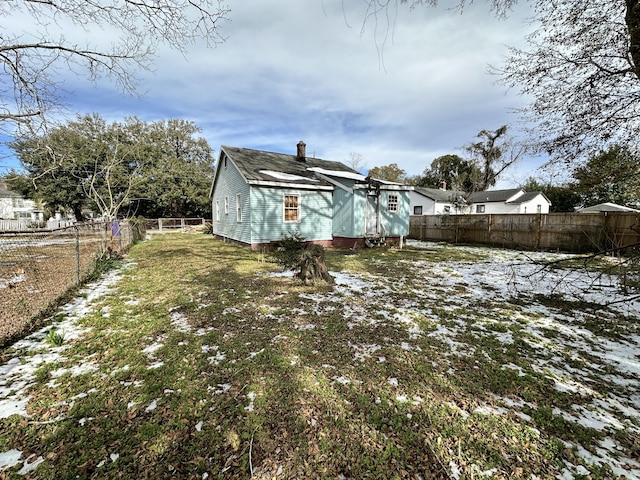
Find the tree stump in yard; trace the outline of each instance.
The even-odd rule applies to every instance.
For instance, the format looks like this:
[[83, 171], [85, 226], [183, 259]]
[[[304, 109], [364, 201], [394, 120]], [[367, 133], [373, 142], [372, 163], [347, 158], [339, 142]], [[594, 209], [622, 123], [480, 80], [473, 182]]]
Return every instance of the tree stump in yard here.
[[299, 256], [298, 269], [300, 270], [294, 275], [306, 284], [314, 284], [318, 281], [323, 281], [329, 284], [333, 284], [334, 280], [328, 271], [325, 261], [325, 248], [319, 245], [309, 245], [303, 249]]

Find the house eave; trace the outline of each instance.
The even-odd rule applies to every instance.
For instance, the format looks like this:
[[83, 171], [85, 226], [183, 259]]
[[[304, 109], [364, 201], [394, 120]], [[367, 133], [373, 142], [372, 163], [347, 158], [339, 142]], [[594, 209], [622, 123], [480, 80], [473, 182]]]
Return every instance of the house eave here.
[[[380, 186], [380, 190], [391, 191], [413, 191], [415, 187], [404, 185], [397, 185], [383, 184]], [[358, 184], [353, 188], [358, 189], [368, 189], [370, 185], [366, 184]]]
[[353, 189], [336, 180], [321, 173], [317, 172], [315, 172], [316, 176], [337, 187], [351, 194], [353, 194]]
[[333, 191], [335, 188], [331, 185], [314, 185], [302, 183], [293, 183], [279, 182], [260, 180], [252, 180], [246, 183], [252, 186], [257, 186], [274, 187], [296, 189], [314, 190]]

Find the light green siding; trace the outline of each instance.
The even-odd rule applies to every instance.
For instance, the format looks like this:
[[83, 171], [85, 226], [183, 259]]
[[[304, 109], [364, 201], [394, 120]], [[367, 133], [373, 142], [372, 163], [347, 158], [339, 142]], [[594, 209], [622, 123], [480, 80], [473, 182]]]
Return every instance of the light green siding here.
[[337, 187], [333, 193], [333, 216], [333, 236], [340, 237], [355, 238], [356, 236], [354, 229], [354, 202], [352, 194]]
[[[380, 208], [381, 222], [384, 227], [386, 236], [392, 236], [396, 237], [403, 236], [407, 236], [409, 232], [410, 206], [410, 191], [404, 191], [392, 190], [390, 191], [382, 191], [380, 195]], [[398, 199], [398, 211], [395, 213], [389, 212], [389, 195], [396, 195]]]
[[[353, 194], [341, 189], [336, 189], [334, 193], [334, 226], [333, 233], [335, 237], [362, 238], [366, 236], [366, 207], [368, 190], [364, 188], [356, 188]], [[388, 236], [407, 236], [409, 231], [409, 216], [410, 204], [408, 191], [392, 190], [381, 190], [379, 200], [380, 221], [384, 229], [384, 234]], [[389, 195], [396, 195], [398, 199], [398, 210], [396, 214], [388, 211]]]
[[[219, 163], [214, 187], [212, 203], [213, 215], [213, 234], [251, 245], [280, 241], [283, 235], [297, 233], [309, 241], [330, 241], [335, 237], [359, 239], [367, 236], [367, 195], [369, 190], [348, 179], [339, 179], [343, 187], [335, 185], [333, 190], [319, 190], [295, 186], [263, 185], [249, 184], [232, 161], [223, 154]], [[409, 191], [397, 190], [387, 190], [383, 187], [379, 192], [379, 221], [383, 228], [378, 234], [389, 236], [407, 236], [409, 231], [410, 201]], [[285, 195], [296, 195], [299, 202], [299, 219], [295, 221], [285, 221]], [[397, 197], [397, 212], [388, 212], [390, 194]], [[241, 216], [238, 215], [238, 197], [240, 201]]]
[[[283, 234], [299, 232], [307, 241], [332, 240], [332, 192], [287, 188], [262, 187], [252, 186], [251, 191], [252, 232], [252, 243], [264, 243], [281, 240]], [[300, 218], [298, 222], [285, 222], [284, 215], [284, 195], [299, 195]]]
[[367, 189], [361, 188], [354, 191], [354, 195], [353, 199], [354, 209], [353, 237], [356, 238], [361, 238], [365, 237], [366, 227], [366, 203]]
[[[214, 195], [212, 200], [213, 224], [213, 234], [244, 243], [251, 243], [251, 218], [249, 193], [250, 189], [236, 168], [232, 161], [228, 160], [221, 159], [218, 169]], [[237, 207], [237, 198], [239, 194], [242, 214], [238, 222]], [[225, 212], [225, 197], [228, 202], [228, 212]], [[219, 209], [219, 220], [217, 213]]]

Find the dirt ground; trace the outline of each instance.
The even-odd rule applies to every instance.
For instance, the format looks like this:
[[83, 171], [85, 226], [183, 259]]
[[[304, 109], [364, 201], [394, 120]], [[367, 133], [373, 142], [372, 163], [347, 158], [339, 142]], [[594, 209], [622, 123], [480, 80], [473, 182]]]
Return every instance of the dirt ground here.
[[29, 330], [38, 323], [41, 316], [64, 295], [86, 277], [94, 267], [98, 252], [102, 251], [104, 242], [102, 232], [82, 236], [77, 249], [73, 230], [67, 230], [60, 232], [49, 232], [37, 235], [0, 236], [0, 345], [3, 345], [21, 333]]

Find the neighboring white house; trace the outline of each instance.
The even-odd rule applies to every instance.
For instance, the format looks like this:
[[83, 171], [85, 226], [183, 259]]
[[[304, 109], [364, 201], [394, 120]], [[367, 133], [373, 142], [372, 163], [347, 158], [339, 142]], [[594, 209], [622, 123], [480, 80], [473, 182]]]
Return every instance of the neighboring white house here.
[[26, 199], [21, 195], [15, 192], [8, 190], [5, 183], [0, 180], [0, 219], [11, 220], [18, 220], [43, 221], [43, 211], [36, 204], [33, 200]]
[[464, 192], [430, 188], [416, 187], [411, 194], [411, 215], [471, 214], [532, 214], [539, 213], [544, 214], [549, 213], [550, 202], [543, 192], [525, 192], [522, 188], [476, 192], [471, 194], [465, 194]]
[[592, 213], [613, 212], [634, 213], [638, 213], [640, 211], [635, 209], [613, 203], [607, 202], [583, 208], [577, 210], [577, 212], [582, 213]]
[[545, 214], [549, 213], [550, 202], [543, 192], [526, 192], [520, 188], [515, 189], [511, 189], [475, 192], [469, 195], [467, 200], [471, 208], [469, 213], [476, 214], [533, 214], [538, 213]]
[[454, 214], [466, 213], [468, 209], [464, 207], [466, 203], [464, 192], [451, 190], [421, 187], [416, 187], [410, 193], [410, 207], [412, 215], [431, 215]]

